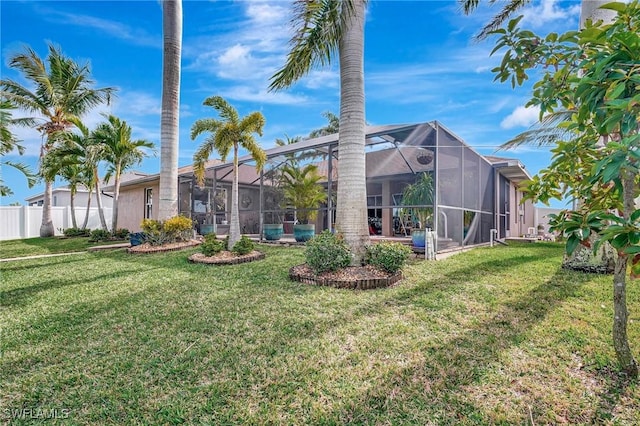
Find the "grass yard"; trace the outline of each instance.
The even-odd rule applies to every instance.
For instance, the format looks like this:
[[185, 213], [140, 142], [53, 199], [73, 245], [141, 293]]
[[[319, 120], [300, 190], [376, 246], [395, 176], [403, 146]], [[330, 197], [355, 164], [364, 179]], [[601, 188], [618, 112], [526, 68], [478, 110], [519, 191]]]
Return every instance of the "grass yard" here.
[[50, 238], [35, 238], [0, 241], [0, 259], [6, 259], [29, 256], [85, 251], [90, 247], [99, 245], [129, 242], [124, 240], [100, 242], [88, 242], [89, 237], [79, 237], [69, 238], [54, 237]]
[[[1, 263], [0, 306], [1, 341], [0, 378], [0, 420], [20, 424], [36, 423], [23, 413], [63, 416], [50, 424], [392, 424], [611, 424], [630, 425], [640, 423], [640, 386], [617, 376], [611, 340], [611, 277], [582, 274], [560, 270], [562, 247], [551, 242], [474, 250], [437, 262], [412, 261], [405, 271], [407, 278], [395, 288], [363, 292], [314, 287], [288, 281], [287, 270], [304, 259], [300, 248], [263, 247], [268, 257], [260, 262], [220, 267], [190, 264], [185, 259], [193, 250], [153, 255], [129, 255], [123, 252], [102, 252], [43, 259]], [[629, 336], [636, 356], [640, 356], [640, 286], [631, 282], [627, 293], [631, 317]], [[16, 409], [22, 418], [10, 420]]]

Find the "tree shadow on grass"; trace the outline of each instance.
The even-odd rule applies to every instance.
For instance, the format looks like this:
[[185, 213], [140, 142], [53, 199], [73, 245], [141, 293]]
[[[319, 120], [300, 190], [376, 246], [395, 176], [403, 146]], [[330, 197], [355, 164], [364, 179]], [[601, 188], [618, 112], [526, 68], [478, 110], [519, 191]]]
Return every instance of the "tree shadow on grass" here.
[[115, 278], [129, 275], [131, 271], [117, 271], [95, 276], [95, 275], [80, 280], [74, 277], [73, 279], [63, 278], [50, 280], [27, 286], [20, 287], [10, 290], [0, 292], [0, 306], [12, 306], [26, 303], [29, 298], [41, 292], [47, 291], [68, 286], [73, 286], [80, 285], [107, 278]]
[[[398, 373], [397, 377], [404, 378], [404, 383], [396, 383], [395, 387], [411, 386], [410, 380], [423, 380], [428, 390], [424, 396], [434, 405], [442, 407], [450, 407], [445, 423], [454, 423], [461, 421], [471, 423], [485, 423], [491, 420], [484, 418], [482, 408], [476, 407], [467, 396], [467, 386], [480, 385], [488, 367], [498, 362], [505, 352], [526, 342], [533, 327], [566, 300], [575, 297], [582, 286], [593, 278], [587, 274], [563, 271], [559, 269], [551, 278], [522, 295], [514, 297], [498, 306], [492, 314], [461, 334], [443, 343], [424, 348], [425, 361], [419, 365], [414, 365]], [[441, 283], [427, 280], [424, 284], [400, 295], [400, 299], [409, 304], [414, 296], [433, 287], [442, 287]], [[366, 397], [372, 401], [383, 401], [385, 406], [388, 402], [388, 396], [385, 392], [394, 387], [388, 383], [380, 383]], [[450, 277], [472, 280], [484, 274], [476, 271], [475, 266], [469, 270], [461, 270], [453, 271]], [[534, 407], [529, 415], [543, 423], [556, 420], [548, 417], [548, 409], [542, 406]], [[589, 422], [591, 419], [583, 417], [580, 409], [576, 409], [568, 420], [573, 423]], [[512, 267], [536, 258], [531, 256], [529, 259], [513, 259], [508, 262]], [[489, 266], [498, 264], [502, 267], [504, 263], [491, 261], [482, 265]], [[528, 422], [528, 417], [525, 412], [519, 421]]]
[[[57, 265], [65, 265], [85, 261], [86, 259], [71, 258], [71, 256], [60, 256], [62, 257], [54, 258], [32, 259], [22, 261], [6, 262], [0, 263], [0, 273], [12, 271], [10, 272], [26, 271], [28, 270]], [[9, 265], [11, 266], [4, 266]]]

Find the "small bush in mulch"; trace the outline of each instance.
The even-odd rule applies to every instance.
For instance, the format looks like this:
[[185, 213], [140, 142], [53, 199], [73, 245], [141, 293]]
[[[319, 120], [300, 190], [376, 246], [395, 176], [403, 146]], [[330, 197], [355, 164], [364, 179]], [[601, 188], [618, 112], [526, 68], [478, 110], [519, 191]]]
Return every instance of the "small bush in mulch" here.
[[265, 257], [265, 253], [255, 250], [255, 243], [246, 236], [242, 236], [240, 240], [234, 245], [231, 251], [228, 250], [228, 237], [224, 240], [218, 240], [215, 234], [207, 234], [201, 248], [201, 253], [196, 253], [190, 256], [188, 260], [195, 263], [199, 263], [219, 265], [224, 265], [244, 263], [262, 259]]
[[383, 243], [374, 244], [367, 246], [366, 250], [367, 252], [366, 263], [379, 268], [390, 273], [395, 273], [401, 269], [413, 251], [407, 246], [401, 243], [395, 242], [381, 242]]
[[91, 231], [90, 229], [82, 228], [76, 228], [70, 227], [72, 228], [67, 228], [63, 230], [63, 233], [65, 237], [86, 237], [90, 236]]
[[306, 263], [292, 267], [289, 272], [290, 278], [295, 281], [311, 284], [351, 289], [368, 289], [388, 287], [400, 281], [403, 277], [400, 270], [405, 263], [411, 251], [408, 247], [399, 244], [389, 243], [383, 243], [368, 247], [366, 260], [368, 264], [364, 266], [349, 266], [352, 256], [341, 236], [326, 231], [307, 241]]

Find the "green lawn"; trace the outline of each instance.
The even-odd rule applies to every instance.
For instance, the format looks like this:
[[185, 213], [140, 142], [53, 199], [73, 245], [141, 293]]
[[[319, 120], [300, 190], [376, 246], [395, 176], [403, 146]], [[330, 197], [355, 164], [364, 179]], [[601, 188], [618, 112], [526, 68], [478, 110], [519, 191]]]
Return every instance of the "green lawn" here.
[[67, 238], [54, 237], [50, 238], [35, 238], [0, 241], [0, 259], [5, 259], [36, 255], [42, 255], [83, 251], [92, 246], [128, 242], [123, 240], [103, 242], [88, 242], [89, 237], [81, 237]]
[[[268, 257], [260, 262], [222, 267], [188, 264], [186, 257], [195, 250], [152, 255], [129, 255], [120, 251], [1, 263], [0, 323], [2, 328], [0, 371], [0, 420], [8, 421], [13, 409], [57, 411], [59, 424], [393, 424], [592, 424], [640, 424], [640, 386], [617, 377], [611, 341], [611, 277], [560, 271], [562, 247], [548, 243], [471, 250], [439, 262], [412, 261], [405, 271], [407, 278], [394, 288], [364, 292], [315, 287], [288, 281], [287, 268], [303, 261], [301, 248], [264, 247]], [[640, 355], [640, 286], [629, 284], [630, 337], [636, 356]]]

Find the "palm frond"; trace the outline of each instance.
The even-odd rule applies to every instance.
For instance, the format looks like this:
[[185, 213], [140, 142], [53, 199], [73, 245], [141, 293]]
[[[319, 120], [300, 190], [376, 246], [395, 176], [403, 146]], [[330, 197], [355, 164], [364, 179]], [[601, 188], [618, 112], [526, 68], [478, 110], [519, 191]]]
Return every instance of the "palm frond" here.
[[294, 5], [294, 16], [291, 22], [294, 34], [290, 41], [291, 50], [288, 54], [285, 65], [272, 76], [269, 91], [279, 90], [290, 86], [317, 66], [323, 66], [329, 64], [337, 49], [344, 29], [341, 19], [343, 8], [353, 9], [352, 0], [343, 1], [335, 0], [295, 0]]
[[205, 142], [200, 145], [198, 149], [195, 153], [193, 159], [193, 168], [194, 174], [199, 185], [203, 185], [205, 177], [205, 165], [212, 153], [215, 149], [215, 142], [213, 138], [209, 137]]
[[265, 152], [250, 134], [242, 139], [241, 146], [246, 149], [255, 161], [256, 163], [256, 170], [262, 170], [267, 160], [267, 156]]
[[240, 134], [249, 133], [256, 133], [260, 136], [262, 136], [263, 128], [265, 124], [265, 119], [262, 113], [258, 112], [253, 112], [242, 119], [238, 125], [238, 130]]
[[513, 149], [523, 145], [527, 145], [537, 147], [544, 147], [553, 145], [559, 141], [565, 139], [567, 135], [573, 133], [560, 124], [569, 121], [575, 112], [572, 110], [565, 110], [559, 111], [545, 115], [540, 122], [536, 124], [526, 131], [519, 134], [510, 140], [501, 145], [496, 151]]
[[223, 126], [222, 122], [216, 119], [208, 118], [196, 120], [192, 126], [190, 136], [192, 140], [196, 139], [199, 135], [205, 132], [216, 133], [219, 128]]
[[37, 181], [37, 174], [33, 173], [27, 164], [8, 160], [6, 160], [1, 163], [8, 166], [9, 166], [18, 170], [27, 178], [28, 187], [30, 188], [34, 186]]
[[236, 109], [220, 96], [214, 96], [206, 99], [203, 103], [204, 105], [213, 107], [219, 113], [220, 117], [231, 123], [237, 124], [239, 120], [238, 113]]

